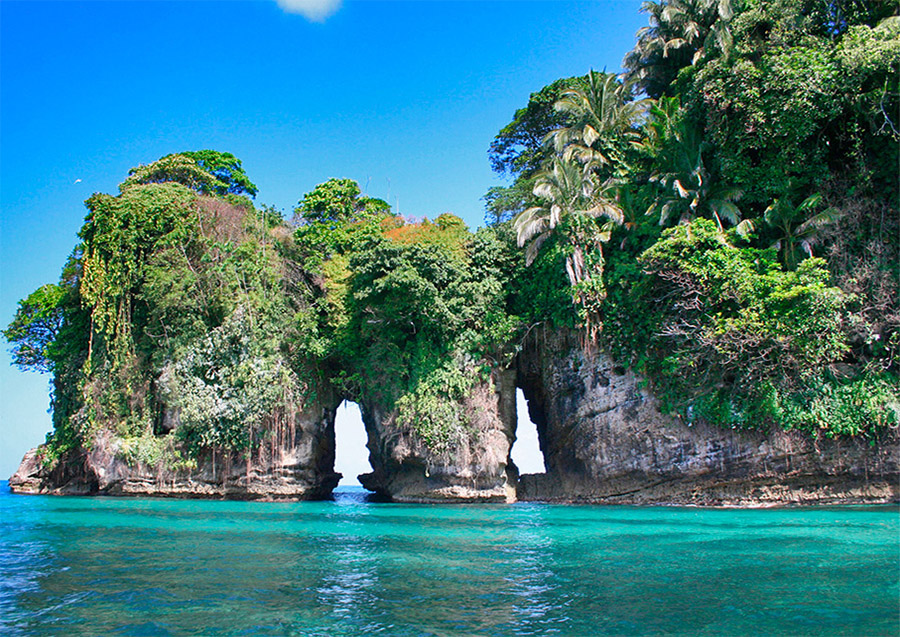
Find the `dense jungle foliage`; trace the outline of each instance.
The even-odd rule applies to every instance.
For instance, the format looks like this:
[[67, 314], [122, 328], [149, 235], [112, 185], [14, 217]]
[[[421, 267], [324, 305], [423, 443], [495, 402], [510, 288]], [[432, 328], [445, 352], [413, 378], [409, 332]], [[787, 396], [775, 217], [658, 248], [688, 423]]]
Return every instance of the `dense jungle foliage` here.
[[536, 92], [493, 141], [489, 152], [493, 168], [512, 182], [488, 191], [486, 222], [496, 228], [511, 225], [534, 273], [524, 285], [541, 286], [543, 294], [527, 295], [538, 302], [520, 313], [531, 321], [564, 322], [545, 273], [564, 267], [568, 280], [554, 283], [571, 294], [570, 321], [584, 327], [589, 337], [643, 374], [666, 406], [689, 422], [698, 419], [733, 428], [779, 426], [828, 435], [871, 435], [898, 422], [900, 227], [898, 192], [900, 160], [900, 20], [896, 3], [873, 0], [663, 0], [642, 5], [650, 20], [624, 61], [625, 74], [590, 73], [557, 81]]
[[177, 153], [131, 170], [117, 195], [96, 194], [86, 201], [88, 215], [58, 283], [43, 286], [24, 299], [5, 334], [19, 367], [53, 373], [53, 430], [43, 451], [47, 461], [110, 431], [126, 457], [146, 464], [188, 468], [207, 452], [248, 453], [292, 425], [295, 414], [312, 401], [352, 398], [368, 409], [397, 410], [396, 426], [415, 432], [432, 451], [448, 454], [469, 433], [460, 402], [475, 385], [511, 363], [526, 332], [536, 325], [580, 329], [588, 350], [606, 349], [644, 375], [666, 407], [690, 423], [698, 419], [729, 428], [785, 427], [815, 434], [873, 436], [898, 423], [900, 228], [898, 177], [900, 162], [900, 20], [895, 2], [876, 0], [662, 0], [644, 3], [650, 24], [639, 32], [622, 75], [596, 72], [558, 80], [536, 92], [489, 146], [491, 166], [508, 180], [485, 195], [487, 227], [473, 233], [452, 213], [415, 222], [396, 216], [385, 201], [365, 196], [351, 179], [330, 179], [302, 197], [289, 221], [272, 208], [253, 203], [257, 190], [234, 155], [209, 150]]

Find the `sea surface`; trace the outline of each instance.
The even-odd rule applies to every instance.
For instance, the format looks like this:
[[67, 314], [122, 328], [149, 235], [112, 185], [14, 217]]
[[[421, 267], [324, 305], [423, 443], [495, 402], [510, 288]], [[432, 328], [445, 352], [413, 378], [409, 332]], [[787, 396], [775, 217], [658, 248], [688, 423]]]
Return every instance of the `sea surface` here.
[[342, 488], [333, 501], [290, 503], [15, 496], [0, 482], [0, 635], [605, 635], [900, 635], [900, 514], [896, 507], [840, 507], [749, 510], [659, 507], [516, 505], [406, 505], [368, 502], [361, 488]]

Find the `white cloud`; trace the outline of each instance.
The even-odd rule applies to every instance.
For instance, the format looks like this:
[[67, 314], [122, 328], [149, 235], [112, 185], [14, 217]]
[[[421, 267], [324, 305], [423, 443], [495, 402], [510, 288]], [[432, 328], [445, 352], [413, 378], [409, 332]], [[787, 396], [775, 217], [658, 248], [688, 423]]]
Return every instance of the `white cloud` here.
[[285, 11], [289, 13], [301, 14], [309, 20], [315, 22], [323, 22], [340, 8], [343, 0], [276, 0], [279, 6]]

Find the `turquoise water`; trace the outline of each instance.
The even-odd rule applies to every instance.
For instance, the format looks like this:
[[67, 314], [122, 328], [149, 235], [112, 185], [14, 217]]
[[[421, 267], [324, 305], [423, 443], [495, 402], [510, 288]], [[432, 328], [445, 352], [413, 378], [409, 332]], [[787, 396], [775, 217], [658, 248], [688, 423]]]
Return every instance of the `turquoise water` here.
[[519, 635], [678, 634], [897, 635], [900, 630], [900, 558], [897, 507], [861, 507], [748, 510], [706, 510], [693, 508], [557, 506], [539, 504], [430, 506], [367, 503], [360, 489], [338, 493], [334, 502], [280, 503], [13, 496], [4, 483], [0, 492], [0, 634], [131, 635], [203, 634], [270, 635]]

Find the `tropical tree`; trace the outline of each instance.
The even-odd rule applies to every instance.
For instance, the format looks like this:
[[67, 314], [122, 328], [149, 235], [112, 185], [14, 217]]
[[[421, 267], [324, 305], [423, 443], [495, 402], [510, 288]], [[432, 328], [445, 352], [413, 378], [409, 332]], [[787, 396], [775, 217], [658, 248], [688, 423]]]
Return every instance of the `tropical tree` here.
[[257, 186], [251, 182], [242, 167], [241, 160], [230, 153], [205, 149], [207, 150], [181, 152], [181, 154], [192, 159], [203, 169], [214, 176], [223, 185], [218, 185], [215, 194], [222, 196], [229, 194], [247, 194], [254, 198], [258, 191]]
[[554, 150], [543, 142], [549, 133], [572, 123], [570, 115], [553, 107], [565, 91], [574, 86], [582, 85], [586, 79], [582, 77], [562, 78], [531, 94], [527, 105], [515, 111], [512, 121], [500, 130], [490, 145], [488, 155], [493, 171], [500, 175], [514, 178], [512, 185], [491, 187], [484, 197], [486, 205], [486, 221], [490, 226], [506, 221], [536, 203], [532, 192], [535, 184], [535, 176], [550, 158]]
[[650, 25], [638, 30], [636, 46], [626, 56], [623, 63], [629, 80], [636, 82], [638, 87], [652, 99], [671, 94], [671, 87], [681, 69], [695, 64], [715, 47], [722, 51], [730, 50], [732, 40], [729, 25], [733, 13], [730, 0], [662, 0], [655, 2], [651, 0], [643, 3], [642, 10], [650, 15]]
[[254, 197], [258, 190], [243, 171], [241, 161], [232, 154], [209, 150], [200, 151], [189, 151], [167, 155], [147, 165], [141, 165], [131, 169], [128, 178], [121, 184], [120, 189], [124, 190], [133, 186], [169, 182], [179, 183], [202, 194], [219, 196], [247, 194]]
[[[729, 56], [706, 60], [702, 67], [683, 75], [680, 90], [683, 104], [703, 127], [706, 140], [715, 147], [717, 175], [744, 191], [744, 201], [761, 211], [781, 193], [785, 176], [791, 176], [807, 194], [820, 191], [835, 177], [859, 193], [864, 189], [896, 202], [898, 194], [897, 166], [900, 161], [900, 134], [897, 123], [900, 101], [897, 78], [900, 70], [900, 21], [893, 17], [873, 24], [828, 25], [825, 15], [843, 5], [878, 7], [875, 1], [832, 2], [828, 0], [780, 0], [776, 2], [753, 2], [730, 23], [736, 42]], [[816, 6], [833, 5], [820, 18], [809, 12]], [[846, 20], [856, 12], [843, 11]]]
[[604, 263], [602, 244], [609, 240], [613, 227], [623, 221], [622, 211], [615, 199], [615, 184], [611, 182], [600, 183], [594, 174], [585, 172], [580, 165], [555, 158], [550, 166], [538, 174], [534, 195], [543, 202], [520, 213], [514, 221], [518, 245], [526, 248], [526, 265], [530, 265], [538, 254], [542, 245], [555, 233], [559, 233], [568, 245], [565, 266], [575, 303], [581, 306], [583, 316], [588, 322], [598, 311], [599, 303], [605, 296], [602, 277]]
[[571, 77], [557, 80], [529, 96], [528, 105], [515, 111], [512, 121], [499, 131], [490, 145], [488, 154], [493, 171], [500, 175], [521, 176], [532, 176], [541, 170], [549, 155], [543, 140], [549, 133], [572, 123], [570, 115], [564, 111], [558, 109], [554, 106], [569, 89], [584, 85], [586, 77]]
[[632, 101], [630, 86], [621, 82], [614, 74], [596, 72], [591, 70], [583, 84], [572, 86], [564, 91], [554, 107], [558, 111], [566, 114], [571, 123], [550, 132], [544, 140], [552, 143], [554, 149], [567, 162], [575, 160], [581, 163], [586, 170], [603, 170], [609, 175], [623, 176], [627, 171], [626, 155], [630, 142], [637, 138], [638, 132], [635, 125], [643, 115], [645, 103]]
[[669, 97], [664, 96], [657, 99], [649, 100], [648, 116], [644, 123], [642, 133], [639, 139], [633, 142], [633, 146], [651, 159], [655, 158], [662, 153], [667, 142], [676, 138], [682, 134], [677, 128], [682, 125], [681, 105], [679, 96]]
[[51, 372], [54, 367], [50, 350], [57, 338], [65, 317], [64, 298], [67, 291], [62, 285], [46, 284], [34, 291], [26, 298], [19, 301], [18, 309], [13, 320], [3, 333], [8, 342], [12, 344], [12, 363], [23, 370], [27, 369], [42, 372]]
[[636, 146], [653, 158], [654, 169], [650, 176], [650, 181], [659, 185], [660, 191], [653, 205], [648, 212], [658, 214], [660, 225], [667, 225], [672, 222], [685, 223], [699, 217], [714, 219], [721, 230], [726, 222], [732, 225], [739, 224], [741, 213], [735, 202], [741, 198], [741, 189], [726, 185], [716, 180], [707, 168], [703, 156], [703, 145], [699, 130], [686, 120], [676, 98], [662, 98], [651, 110], [651, 118], [647, 125], [645, 138]]
[[813, 255], [812, 247], [817, 243], [824, 228], [838, 220], [840, 213], [836, 208], [831, 207], [814, 214], [815, 209], [822, 203], [822, 195], [816, 192], [795, 206], [793, 198], [788, 194], [779, 197], [765, 210], [763, 218], [766, 224], [778, 234], [771, 246], [778, 249], [781, 260], [787, 270], [795, 270], [800, 261]]
[[647, 213], [652, 208], [658, 194], [656, 185], [651, 183], [639, 183], [633, 180], [617, 182], [614, 187], [615, 200], [622, 214], [622, 221], [617, 235], [622, 238], [618, 241], [617, 248], [629, 251], [633, 257], [640, 253], [647, 245], [648, 240], [652, 242], [662, 230]]
[[661, 225], [668, 225], [673, 219], [680, 223], [686, 223], [698, 217], [713, 218], [720, 229], [724, 229], [724, 221], [733, 226], [740, 222], [741, 214], [736, 202], [743, 195], [741, 190], [714, 180], [707, 170], [703, 162], [702, 154], [698, 152], [690, 163], [657, 174], [654, 178], [663, 188], [655, 203], [655, 209], [659, 212]]
[[354, 221], [361, 217], [390, 212], [390, 206], [383, 200], [362, 195], [359, 186], [354, 180], [333, 178], [317, 186], [310, 192], [305, 194], [294, 211], [296, 217], [306, 223], [323, 223], [340, 224]]
[[485, 223], [489, 226], [495, 226], [511, 219], [535, 202], [533, 194], [534, 182], [534, 177], [518, 177], [510, 186], [491, 186], [483, 197], [485, 204]]

